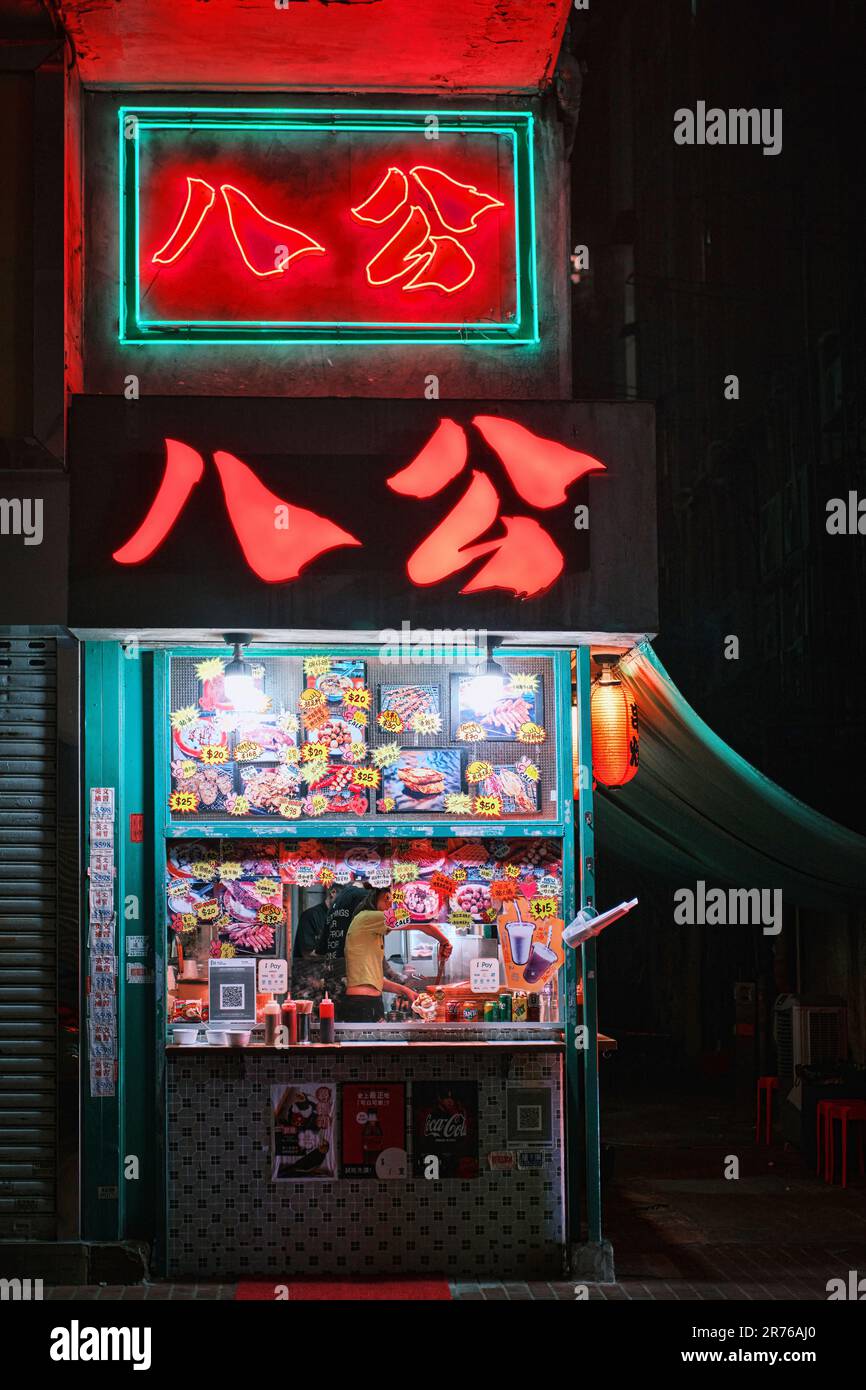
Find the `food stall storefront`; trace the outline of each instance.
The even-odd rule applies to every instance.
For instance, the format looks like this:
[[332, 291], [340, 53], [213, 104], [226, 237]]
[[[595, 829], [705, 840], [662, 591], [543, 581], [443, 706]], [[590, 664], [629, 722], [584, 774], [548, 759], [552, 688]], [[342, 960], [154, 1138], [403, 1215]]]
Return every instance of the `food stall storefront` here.
[[[534, 598], [517, 599], [544, 548], [494, 549], [501, 592], [465, 593], [467, 581], [413, 583], [430, 503], [413, 536], [394, 461], [418, 463], [443, 411], [437, 402], [256, 402], [258, 449], [242, 467], [275, 485], [270, 500], [316, 488], [316, 460], [295, 474], [285, 449], [320, 451], [330, 471], [329, 518], [361, 540], [319, 557], [295, 583], [263, 585], [233, 514], [247, 572], [220, 536], [232, 488], [197, 495], [195, 514], [174, 512], [170, 539], [147, 550], [156, 505], [171, 480], [173, 444], [224, 463], [249, 425], [249, 402], [142, 402], [134, 424], [115, 401], [82, 400], [73, 414], [73, 446], [89, 466], [73, 479], [72, 616], [84, 648], [85, 932], [90, 1085], [83, 1104], [90, 1230], [148, 1236], [157, 1267], [176, 1277], [405, 1274], [545, 1276], [596, 1269], [602, 1257], [594, 946], [563, 947], [563, 926], [594, 899], [590, 700], [593, 649], [627, 649], [641, 630], [618, 617], [651, 615], [655, 557], [642, 506], [652, 521], [652, 413], [643, 407], [521, 406], [521, 420], [586, 446], [557, 456], [640, 460], [630, 476], [614, 463], [600, 485], [588, 479], [543, 520], [562, 560], [572, 531], [571, 563]], [[99, 485], [128, 454], [131, 430], [140, 466], [123, 499]], [[631, 562], [650, 582], [642, 588], [607, 540], [631, 524]], [[455, 429], [468, 431], [476, 404], [448, 402]], [[592, 567], [574, 517], [583, 509], [592, 514]], [[129, 1154], [138, 1158], [136, 1182], [113, 1183]], [[518, 413], [514, 404], [485, 403], [490, 419]], [[523, 573], [507, 588], [502, 567], [516, 556]], [[360, 545], [367, 533], [386, 536], [385, 546]]]

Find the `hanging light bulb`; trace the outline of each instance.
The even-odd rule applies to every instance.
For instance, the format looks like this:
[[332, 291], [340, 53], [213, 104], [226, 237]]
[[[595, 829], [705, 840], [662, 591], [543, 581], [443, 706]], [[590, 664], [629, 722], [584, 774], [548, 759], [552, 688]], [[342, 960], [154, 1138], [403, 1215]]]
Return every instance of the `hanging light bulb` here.
[[242, 654], [242, 647], [251, 641], [251, 634], [239, 633], [227, 633], [224, 640], [234, 648], [233, 657], [226, 665], [224, 673], [224, 687], [227, 698], [237, 712], [250, 712], [260, 708], [262, 701], [262, 694], [255, 684], [251, 666]]
[[615, 655], [604, 655], [597, 658], [602, 667], [601, 675], [593, 684], [591, 692], [592, 758], [594, 778], [605, 787], [619, 787], [625, 785], [637, 774], [639, 762], [639, 735], [637, 706], [616, 670], [618, 659]]

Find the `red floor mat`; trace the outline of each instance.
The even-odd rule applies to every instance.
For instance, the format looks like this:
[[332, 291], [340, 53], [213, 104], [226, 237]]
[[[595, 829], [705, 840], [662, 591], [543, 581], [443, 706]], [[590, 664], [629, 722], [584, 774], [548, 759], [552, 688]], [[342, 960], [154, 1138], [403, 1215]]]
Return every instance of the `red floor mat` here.
[[[342, 1282], [320, 1281], [303, 1282], [290, 1280], [283, 1281], [288, 1291], [288, 1301], [382, 1301], [405, 1300], [449, 1301], [451, 1297], [448, 1282], [443, 1280], [359, 1280]], [[237, 1301], [275, 1300], [275, 1287], [280, 1287], [279, 1281], [267, 1282], [242, 1282], [237, 1285], [234, 1297]]]

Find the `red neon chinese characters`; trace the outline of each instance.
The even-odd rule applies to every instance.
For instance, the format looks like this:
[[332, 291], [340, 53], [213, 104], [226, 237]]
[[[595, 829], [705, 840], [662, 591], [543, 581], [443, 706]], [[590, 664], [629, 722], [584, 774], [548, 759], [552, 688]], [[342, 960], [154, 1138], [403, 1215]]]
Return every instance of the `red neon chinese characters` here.
[[187, 248], [197, 233], [206, 215], [210, 210], [215, 200], [215, 189], [208, 183], [200, 178], [187, 177], [187, 199], [175, 228], [163, 246], [153, 256], [153, 263], [170, 264], [177, 260]]
[[132, 537], [113, 554], [113, 559], [122, 564], [139, 564], [148, 558], [162, 544], [178, 518], [193, 488], [203, 476], [204, 462], [199, 453], [177, 440], [165, 439], [166, 457], [165, 472], [156, 496], [146, 516]]
[[[307, 254], [324, 254], [325, 247], [292, 226], [268, 217], [239, 189], [229, 184], [222, 184], [221, 189], [227, 210], [232, 234], [244, 262], [254, 275], [263, 278], [284, 273], [291, 261]], [[262, 242], [260, 264], [254, 264], [247, 249], [253, 241]], [[265, 228], [274, 228], [272, 233]]]
[[450, 294], [462, 289], [475, 275], [476, 263], [466, 250], [451, 236], [429, 238], [434, 250], [416, 273], [403, 287], [407, 291], [426, 288], [436, 288]]
[[401, 169], [391, 166], [375, 190], [359, 207], [351, 209], [352, 214], [357, 220], [378, 225], [388, 220], [406, 203], [408, 195], [408, 180]]
[[[499, 516], [499, 495], [485, 474], [473, 470], [471, 487], [446, 517], [416, 549], [406, 565], [409, 578], [418, 585], [436, 584], [485, 554], [490, 557], [460, 592], [471, 593], [493, 588], [506, 589], [523, 598], [545, 593], [563, 571], [565, 557], [548, 532], [533, 518], [522, 516]], [[513, 421], [480, 415], [472, 421], [501, 459], [517, 492], [534, 506], [547, 509], [566, 501], [565, 487], [589, 472], [606, 468], [599, 460], [537, 435]], [[435, 495], [463, 470], [468, 455], [465, 431], [453, 421], [444, 418], [429, 441], [407, 467], [387, 480], [392, 490], [421, 499]], [[484, 541], [480, 539], [496, 520], [502, 521], [506, 535]]]
[[431, 253], [429, 240], [430, 228], [428, 220], [421, 209], [413, 205], [405, 220], [392, 237], [367, 264], [366, 275], [370, 285], [383, 285], [399, 278], [429, 259]]
[[249, 566], [261, 579], [272, 583], [297, 578], [303, 568], [320, 554], [339, 546], [360, 546], [361, 542], [327, 519], [309, 510], [289, 504], [268, 489], [248, 466], [229, 453], [216, 451], [213, 458], [219, 473], [230, 518]]
[[[325, 254], [325, 248], [302, 231], [269, 217], [256, 206], [246, 193], [233, 185], [225, 183], [220, 186], [232, 239], [245, 265], [256, 277], [263, 278], [283, 274], [293, 261], [307, 254]], [[206, 180], [187, 176], [187, 200], [174, 229], [165, 243], [152, 257], [154, 264], [167, 265], [175, 263], [193, 242], [215, 201], [215, 189]]]
[[[429, 218], [420, 201], [426, 200], [437, 223], [449, 232], [463, 234], [475, 231], [478, 218], [490, 209], [505, 207], [501, 201], [430, 166], [417, 166], [410, 171], [419, 201], [411, 204], [408, 213], [392, 237], [367, 263], [366, 273], [369, 284], [382, 285], [403, 278], [402, 290], [409, 292], [432, 288], [447, 294], [455, 293], [470, 283], [476, 274], [476, 260], [454, 235], [433, 235]], [[409, 181], [401, 169], [391, 166], [367, 199], [350, 211], [358, 221], [381, 225], [401, 214], [408, 202]]]
[[464, 468], [468, 454], [468, 447], [464, 430], [453, 421], [446, 418], [441, 421], [432, 437], [412, 462], [399, 472], [387, 479], [387, 485], [395, 492], [420, 499], [435, 495]]
[[425, 586], [439, 582], [462, 569], [473, 560], [495, 548], [497, 541], [485, 542], [467, 549], [471, 542], [476, 541], [498, 519], [499, 495], [485, 474], [473, 470], [469, 489], [446, 517], [416, 549], [407, 563], [407, 573], [414, 584]]
[[[279, 582], [297, 578], [302, 569], [327, 550], [342, 546], [358, 546], [362, 543], [328, 519], [306, 509], [289, 504], [268, 489], [245, 464], [229, 453], [216, 452], [213, 457], [220, 477], [230, 520], [250, 568], [266, 582]], [[112, 555], [121, 564], [140, 564], [151, 556], [171, 531], [197, 482], [203, 477], [204, 463], [200, 454], [178, 441], [166, 439], [166, 472], [145, 518], [132, 537]]]
[[590, 472], [605, 471], [605, 465], [591, 456], [535, 434], [516, 422], [498, 417], [476, 416], [472, 422], [499, 456], [519, 494], [534, 506], [545, 510], [565, 502], [567, 486]]
[[491, 195], [480, 193], [475, 185], [468, 185], [453, 179], [442, 171], [430, 166], [415, 166], [410, 172], [412, 177], [424, 191], [433, 207], [441, 224], [451, 232], [463, 233], [475, 230], [478, 218], [493, 207], [504, 207], [504, 203]]

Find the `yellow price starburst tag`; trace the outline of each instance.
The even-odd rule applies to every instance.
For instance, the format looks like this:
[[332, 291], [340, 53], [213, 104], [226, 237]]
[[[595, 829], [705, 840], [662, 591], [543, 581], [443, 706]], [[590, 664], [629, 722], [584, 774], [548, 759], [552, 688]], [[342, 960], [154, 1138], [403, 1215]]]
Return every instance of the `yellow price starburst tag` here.
[[283, 748], [283, 762], [289, 766], [294, 766], [298, 764], [300, 760], [300, 749], [295, 746], [291, 746]]
[[216, 861], [195, 861], [190, 866], [191, 871], [195, 879], [206, 881], [213, 879], [216, 875], [217, 867]]
[[366, 710], [362, 708], [354, 708], [348, 715], [348, 721], [355, 726], [361, 728], [365, 728], [368, 721], [368, 715]]
[[472, 812], [473, 799], [470, 795], [463, 793], [448, 793], [445, 798], [445, 809], [448, 813], [457, 815], [468, 814]]
[[262, 755], [262, 749], [259, 744], [251, 740], [247, 740], [238, 744], [235, 749], [235, 755], [236, 761], [240, 762], [253, 761], [259, 759]]
[[533, 762], [526, 762], [521, 769], [527, 779], [534, 782], [538, 782], [540, 778], [540, 770]]
[[201, 904], [197, 909], [197, 916], [199, 921], [207, 923], [216, 920], [219, 915], [219, 904], [215, 902]]
[[170, 716], [171, 726], [173, 729], [180, 730], [192, 723], [198, 718], [198, 710], [193, 706], [189, 706], [173, 711]]
[[283, 912], [281, 908], [274, 904], [265, 904], [258, 909], [257, 914], [257, 920], [264, 924], [273, 925], [282, 921], [283, 916]]
[[191, 760], [186, 760], [181, 764], [180, 773], [181, 780], [188, 780], [195, 776], [197, 772], [197, 767], [195, 762]]
[[343, 761], [354, 765], [362, 762], [366, 759], [368, 751], [367, 745], [363, 740], [354, 741], [343, 749]]
[[484, 818], [496, 818], [501, 816], [502, 812], [502, 799], [497, 796], [480, 796], [475, 799], [474, 810], [474, 814]]
[[403, 720], [397, 711], [391, 710], [382, 710], [377, 717], [377, 722], [384, 731], [391, 733], [397, 733], [402, 732], [404, 725]]
[[402, 864], [394, 864], [393, 871], [395, 883], [412, 883], [419, 877], [420, 871], [417, 865], [409, 861]]
[[460, 867], [455, 867], [451, 872], [451, 877], [458, 883], [464, 882], [467, 877], [467, 869]]
[[296, 819], [300, 818], [302, 811], [302, 802], [298, 800], [284, 800], [279, 805], [279, 815], [285, 819]]
[[242, 794], [235, 797], [230, 813], [234, 816], [242, 816], [248, 814], [250, 809], [248, 798]]
[[395, 810], [396, 802], [393, 797], [386, 797], [381, 799], [377, 802], [377, 806], [380, 811], [385, 814], [391, 813]]
[[275, 880], [268, 878], [260, 878], [253, 884], [253, 890], [259, 896], [265, 898], [270, 898], [274, 896], [276, 889]]
[[474, 784], [483, 781], [492, 775], [493, 771], [492, 765], [486, 761], [477, 760], [470, 762], [466, 770], [466, 781], [470, 784]]
[[487, 736], [483, 727], [480, 723], [473, 721], [461, 723], [457, 728], [456, 735], [457, 740], [465, 742], [477, 742], [485, 740]]
[[196, 677], [201, 681], [212, 679], [224, 673], [224, 662], [219, 658], [208, 658], [198, 663], [195, 668]]
[[506, 692], [509, 695], [522, 695], [537, 692], [539, 677], [535, 674], [521, 673], [512, 673], [509, 678], [509, 685]]
[[366, 710], [370, 708], [372, 698], [370, 690], [365, 687], [353, 687], [345, 690], [343, 697], [343, 703], [348, 708], [356, 708]]
[[187, 932], [193, 930], [198, 924], [198, 920], [195, 913], [186, 913], [182, 915], [180, 920], [183, 930]]
[[373, 749], [372, 756], [373, 762], [375, 766], [380, 768], [388, 766], [394, 763], [400, 756], [400, 747], [398, 743], [394, 742], [392, 743], [384, 744]]
[[311, 656], [304, 659], [304, 673], [309, 676], [314, 678], [328, 673], [331, 669], [332, 663], [332, 658], [325, 656]]
[[169, 807], [171, 811], [178, 813], [191, 813], [196, 811], [198, 806], [198, 795], [193, 792], [187, 792], [173, 791], [169, 798]]
[[309, 742], [304, 744], [301, 755], [304, 762], [316, 762], [327, 763], [328, 755], [328, 750], [326, 744], [318, 742]]
[[222, 881], [233, 881], [237, 879], [241, 876], [242, 868], [239, 861], [224, 861], [219, 865], [218, 876]]
[[219, 744], [204, 746], [201, 751], [201, 760], [203, 764], [210, 766], [219, 766], [228, 762], [229, 758], [229, 750], [225, 745]]
[[521, 725], [516, 736], [518, 741], [528, 744], [541, 744], [546, 740], [547, 734], [546, 730], [541, 726], [534, 722], [528, 721]]
[[409, 722], [410, 728], [419, 735], [428, 736], [436, 735], [441, 732], [442, 724], [441, 718], [437, 713], [421, 711], [413, 716]]
[[324, 692], [317, 688], [308, 688], [301, 692], [299, 699], [299, 703], [303, 709], [308, 709], [326, 703], [326, 698]]
[[329, 866], [323, 865], [321, 869], [319, 877], [322, 884], [326, 887], [328, 887], [335, 882], [335, 874], [333, 869]]
[[309, 815], [316, 817], [320, 816], [324, 813], [328, 806], [328, 799], [324, 795], [318, 794], [308, 798], [307, 811]]
[[373, 767], [358, 767], [353, 770], [352, 779], [352, 787], [360, 790], [374, 788], [378, 788], [381, 780], [381, 774], [379, 770]]
[[519, 866], [509, 863], [505, 863], [503, 871], [505, 876], [511, 878], [519, 878], [521, 870]]
[[557, 909], [557, 904], [555, 898], [545, 897], [536, 897], [529, 900], [529, 911], [531, 919], [540, 921], [555, 917]]

